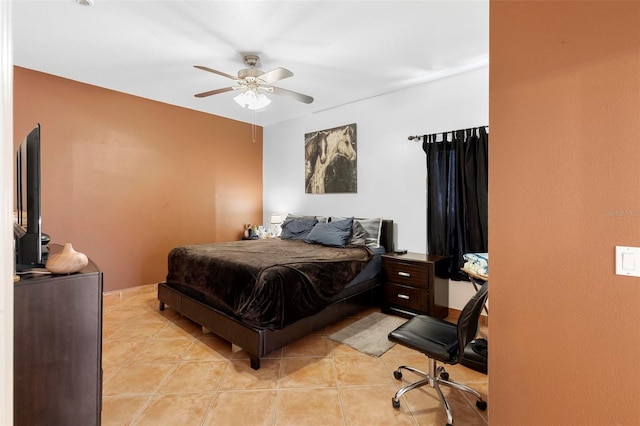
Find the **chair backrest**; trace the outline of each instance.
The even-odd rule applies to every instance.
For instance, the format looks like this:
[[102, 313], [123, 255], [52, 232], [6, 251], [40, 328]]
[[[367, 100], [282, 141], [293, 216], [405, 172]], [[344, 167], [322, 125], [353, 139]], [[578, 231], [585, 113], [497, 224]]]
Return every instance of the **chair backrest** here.
[[464, 307], [457, 322], [457, 330], [459, 349], [459, 357], [458, 362], [461, 360], [464, 354], [464, 350], [468, 343], [475, 338], [478, 332], [479, 318], [485, 303], [488, 296], [488, 282], [485, 282]]

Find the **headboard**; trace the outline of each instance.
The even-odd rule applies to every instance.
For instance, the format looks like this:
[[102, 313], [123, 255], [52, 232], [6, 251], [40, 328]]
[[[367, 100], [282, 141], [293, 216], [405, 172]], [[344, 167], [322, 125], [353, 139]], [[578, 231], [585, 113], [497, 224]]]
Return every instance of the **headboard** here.
[[393, 220], [383, 219], [382, 223], [380, 239], [380, 245], [384, 246], [387, 253], [394, 252], [394, 224]]

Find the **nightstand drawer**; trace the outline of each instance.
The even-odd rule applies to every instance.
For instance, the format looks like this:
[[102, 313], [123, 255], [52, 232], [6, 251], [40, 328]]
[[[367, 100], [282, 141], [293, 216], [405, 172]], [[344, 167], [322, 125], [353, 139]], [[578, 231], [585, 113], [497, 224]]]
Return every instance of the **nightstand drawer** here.
[[425, 263], [412, 263], [395, 259], [390, 259], [384, 258], [384, 268], [386, 272], [386, 279], [394, 283], [423, 288], [425, 289], [429, 288], [429, 277], [432, 275], [429, 270], [432, 265]]
[[386, 283], [384, 286], [385, 300], [390, 306], [403, 308], [420, 313], [426, 313], [427, 299], [427, 291], [410, 286], [398, 285], [399, 284]]

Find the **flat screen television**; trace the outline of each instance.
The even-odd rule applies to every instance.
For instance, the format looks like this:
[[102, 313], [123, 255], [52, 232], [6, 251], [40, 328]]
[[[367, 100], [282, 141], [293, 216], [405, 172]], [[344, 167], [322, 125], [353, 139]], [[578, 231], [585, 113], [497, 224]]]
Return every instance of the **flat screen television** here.
[[47, 244], [49, 239], [47, 235], [42, 233], [41, 208], [41, 160], [40, 137], [40, 123], [26, 136], [16, 153], [16, 187], [15, 200], [16, 222], [14, 226], [14, 233], [16, 260], [16, 271], [22, 271], [33, 268], [44, 267], [48, 252]]

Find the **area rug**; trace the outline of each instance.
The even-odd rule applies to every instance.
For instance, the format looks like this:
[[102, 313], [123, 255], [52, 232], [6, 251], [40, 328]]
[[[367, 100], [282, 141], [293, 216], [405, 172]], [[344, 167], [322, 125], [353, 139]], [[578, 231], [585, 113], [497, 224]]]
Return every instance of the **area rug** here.
[[349, 346], [361, 352], [374, 357], [379, 357], [394, 346], [396, 344], [388, 340], [388, 334], [400, 325], [408, 320], [401, 318], [381, 313], [375, 312], [340, 330], [330, 335], [329, 339], [336, 341]]

